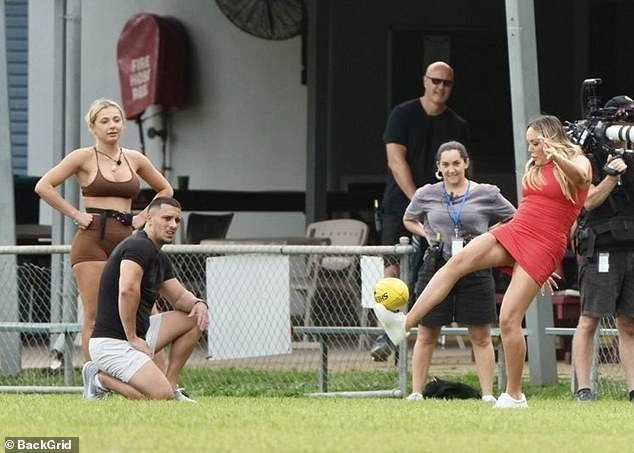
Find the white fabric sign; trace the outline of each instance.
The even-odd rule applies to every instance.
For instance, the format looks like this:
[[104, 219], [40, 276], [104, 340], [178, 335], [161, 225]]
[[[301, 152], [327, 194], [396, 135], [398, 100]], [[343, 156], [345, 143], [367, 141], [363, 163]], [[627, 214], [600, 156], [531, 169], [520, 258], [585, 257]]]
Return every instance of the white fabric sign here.
[[361, 299], [362, 307], [367, 308], [372, 308], [375, 303], [373, 295], [375, 284], [384, 277], [384, 267], [383, 258], [379, 256], [361, 256], [360, 266], [361, 268], [361, 279], [362, 297]]
[[289, 256], [276, 256], [252, 254], [212, 257], [206, 259], [207, 300], [209, 304], [210, 324], [208, 332], [209, 347], [209, 359], [216, 360], [287, 354], [291, 352], [289, 275]]

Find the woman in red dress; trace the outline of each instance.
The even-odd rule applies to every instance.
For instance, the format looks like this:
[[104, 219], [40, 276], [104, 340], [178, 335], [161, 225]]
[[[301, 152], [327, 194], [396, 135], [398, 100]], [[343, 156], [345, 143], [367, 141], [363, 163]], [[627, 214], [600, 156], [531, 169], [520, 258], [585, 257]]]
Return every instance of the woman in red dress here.
[[554, 288], [554, 282], [550, 277], [565, 255], [569, 231], [585, 201], [591, 181], [591, 166], [581, 149], [570, 141], [559, 119], [553, 116], [542, 115], [529, 123], [526, 133], [530, 158], [526, 165], [523, 180], [523, 197], [512, 220], [475, 238], [460, 252], [454, 255], [432, 278], [408, 314], [393, 313], [380, 304], [375, 304], [375, 314], [393, 342], [397, 344], [405, 339], [410, 328], [415, 327], [423, 316], [444, 299], [458, 280], [465, 275], [474, 271], [494, 267], [504, 267], [511, 275], [511, 280], [502, 302], [499, 321], [501, 336], [506, 358], [507, 385], [504, 393], [498, 398], [495, 408], [528, 408], [526, 399], [522, 391], [522, 376], [526, 347], [521, 325], [528, 307], [545, 283]]

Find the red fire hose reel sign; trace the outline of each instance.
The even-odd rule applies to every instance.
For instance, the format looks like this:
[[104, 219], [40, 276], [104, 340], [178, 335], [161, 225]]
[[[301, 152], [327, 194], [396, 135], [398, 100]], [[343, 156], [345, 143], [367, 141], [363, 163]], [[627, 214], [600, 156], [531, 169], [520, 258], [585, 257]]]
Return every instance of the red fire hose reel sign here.
[[142, 101], [144, 99], [149, 97], [150, 90], [149, 86], [150, 82], [155, 82], [155, 80], [150, 78], [151, 70], [151, 63], [152, 59], [149, 54], [131, 60], [130, 65], [130, 71], [128, 80], [131, 93], [131, 98], [132, 102]]
[[161, 105], [171, 110], [177, 110], [183, 108], [186, 102], [187, 74], [189, 43], [185, 28], [177, 19], [170, 17], [163, 17], [151, 14], [142, 13], [129, 18], [120, 36], [117, 47], [117, 55], [123, 106], [127, 119], [137, 119], [150, 105]]

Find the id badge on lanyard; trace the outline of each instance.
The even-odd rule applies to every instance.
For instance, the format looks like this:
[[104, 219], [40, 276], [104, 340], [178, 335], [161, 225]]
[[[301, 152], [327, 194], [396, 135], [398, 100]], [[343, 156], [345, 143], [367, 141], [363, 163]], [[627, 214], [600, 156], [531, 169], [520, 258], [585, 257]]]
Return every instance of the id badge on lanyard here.
[[460, 235], [460, 231], [457, 225], [454, 229], [454, 235], [452, 239], [451, 248], [451, 252], [452, 256], [456, 254], [460, 251], [461, 251], [464, 246], [464, 240]]
[[600, 254], [599, 252], [598, 268], [598, 272], [601, 273], [605, 273], [609, 272], [609, 253], [607, 252], [601, 252]]
[[454, 225], [454, 236], [452, 237], [451, 248], [451, 255], [453, 256], [462, 250], [464, 246], [464, 239], [461, 233], [460, 220], [464, 206], [468, 197], [470, 189], [470, 180], [469, 182], [465, 194], [458, 210], [455, 210], [453, 204], [453, 196], [450, 196], [445, 189], [449, 212], [449, 213]]

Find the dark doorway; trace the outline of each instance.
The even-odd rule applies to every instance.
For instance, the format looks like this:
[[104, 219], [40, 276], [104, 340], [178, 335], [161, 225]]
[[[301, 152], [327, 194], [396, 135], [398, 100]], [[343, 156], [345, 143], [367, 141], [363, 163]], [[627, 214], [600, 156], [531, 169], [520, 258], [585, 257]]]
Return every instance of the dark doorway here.
[[434, 31], [418, 29], [391, 29], [389, 40], [388, 109], [400, 102], [421, 95], [423, 71], [429, 63], [439, 60], [447, 61], [454, 68], [456, 84], [449, 105], [470, 123], [472, 141], [470, 153], [474, 162], [474, 176], [476, 180], [498, 185], [506, 197], [514, 202], [516, 198], [509, 73], [506, 35], [502, 32], [478, 31]]

